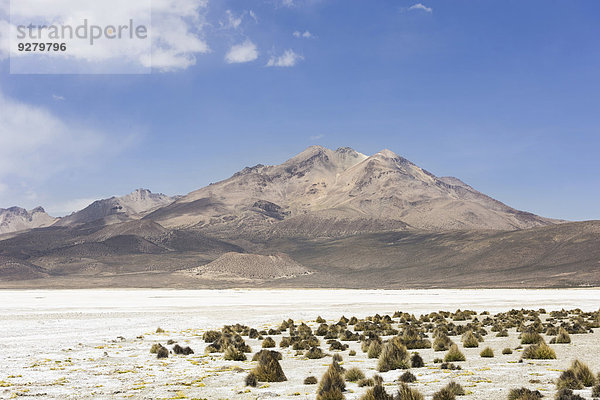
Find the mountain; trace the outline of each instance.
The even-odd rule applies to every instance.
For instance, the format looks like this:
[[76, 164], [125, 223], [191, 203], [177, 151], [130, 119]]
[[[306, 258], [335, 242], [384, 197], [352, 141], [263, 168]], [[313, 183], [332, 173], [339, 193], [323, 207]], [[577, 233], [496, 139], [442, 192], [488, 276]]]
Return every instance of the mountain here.
[[225, 180], [173, 199], [141, 189], [129, 195], [102, 200], [49, 226], [0, 236], [0, 288], [149, 287], [200, 288], [255, 287], [424, 288], [433, 287], [583, 287], [600, 285], [600, 221], [573, 222], [557, 221], [514, 209], [482, 193], [455, 177], [439, 177], [386, 149], [369, 157], [347, 147], [334, 150], [313, 146], [279, 165], [247, 167]]
[[82, 210], [75, 212], [68, 216], [61, 218], [57, 223], [58, 226], [73, 226], [101, 220], [106, 224], [128, 221], [134, 219], [138, 219], [142, 217], [144, 213], [154, 210], [172, 203], [176, 198], [170, 197], [163, 194], [156, 194], [146, 189], [138, 189], [133, 192], [124, 196], [98, 200], [94, 202]]
[[145, 216], [168, 228], [189, 228], [204, 229], [211, 232], [245, 232], [254, 233], [261, 230], [279, 234], [314, 234], [301, 227], [324, 230], [337, 227], [331, 234], [347, 234], [394, 229], [423, 229], [436, 231], [474, 229], [511, 230], [543, 226], [559, 222], [526, 212], [516, 210], [479, 192], [456, 178], [439, 178], [387, 149], [368, 157], [349, 148], [340, 148], [335, 151], [318, 146], [313, 146], [280, 165], [270, 166], [258, 165], [246, 168], [230, 178], [195, 191]]
[[48, 215], [41, 206], [29, 211], [19, 207], [12, 207], [7, 209], [0, 209], [0, 234], [16, 232], [48, 226], [52, 225], [56, 220], [56, 219]]

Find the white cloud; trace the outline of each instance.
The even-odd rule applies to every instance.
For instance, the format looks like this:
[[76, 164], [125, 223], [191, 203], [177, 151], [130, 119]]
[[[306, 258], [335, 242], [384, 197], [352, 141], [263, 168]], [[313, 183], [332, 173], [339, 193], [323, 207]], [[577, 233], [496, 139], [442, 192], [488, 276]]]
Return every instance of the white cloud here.
[[[63, 66], [67, 64], [93, 65], [98, 68], [104, 64], [113, 66], [117, 63], [136, 65], [141, 68], [153, 67], [163, 71], [183, 69], [195, 64], [197, 55], [209, 52], [209, 47], [203, 36], [208, 0], [129, 0], [125, 2], [117, 0], [54, 0], [50, 3], [46, 0], [21, 0], [11, 2], [11, 14], [13, 23], [28, 21], [46, 25], [65, 25], [80, 26], [85, 18], [92, 24], [101, 26], [118, 25], [133, 18], [137, 25], [145, 25], [148, 29], [148, 40], [118, 40], [100, 39], [92, 47], [86, 40], [67, 40], [67, 52], [49, 52], [45, 59], [37, 57], [35, 62], [41, 64], [50, 60]], [[7, 15], [0, 15], [0, 59], [5, 58], [11, 50], [11, 57], [22, 59], [30, 56], [9, 47], [5, 38], [7, 30], [16, 36], [16, 24], [9, 27]], [[0, 0], [3, 4], [9, 0]]]
[[258, 58], [258, 51], [256, 45], [249, 40], [247, 40], [241, 44], [233, 45], [228, 52], [225, 57], [226, 62], [231, 64], [234, 63], [244, 63], [253, 61]]
[[426, 6], [421, 3], [416, 3], [408, 8], [408, 10], [421, 10], [430, 13], [432, 13], [432, 8]]
[[236, 29], [241, 25], [242, 21], [242, 16], [236, 17], [231, 10], [226, 10], [227, 20], [226, 22], [220, 22], [220, 24], [223, 28], [232, 29]]
[[102, 132], [66, 122], [40, 107], [25, 104], [6, 97], [0, 93], [0, 187], [5, 188], [2, 198], [10, 194], [13, 199], [19, 197], [31, 200], [32, 187], [35, 187], [62, 172], [71, 170], [95, 163], [100, 163], [119, 153], [131, 144], [132, 137], [124, 135], [120, 141], [115, 142]]
[[64, 101], [66, 97], [58, 95], [54, 94], [53, 93], [52, 98], [56, 101]]
[[288, 48], [281, 56], [275, 57], [275, 56], [270, 58], [266, 66], [271, 67], [291, 67], [296, 65], [298, 61], [305, 59], [303, 56], [297, 54], [292, 50]]
[[293, 32], [293, 36], [297, 38], [302, 38], [311, 39], [316, 37], [311, 33], [312, 32], [306, 31], [302, 32], [298, 31], [294, 31], [296, 32]]
[[294, 0], [281, 0], [281, 4], [286, 7], [294, 7], [295, 5]]

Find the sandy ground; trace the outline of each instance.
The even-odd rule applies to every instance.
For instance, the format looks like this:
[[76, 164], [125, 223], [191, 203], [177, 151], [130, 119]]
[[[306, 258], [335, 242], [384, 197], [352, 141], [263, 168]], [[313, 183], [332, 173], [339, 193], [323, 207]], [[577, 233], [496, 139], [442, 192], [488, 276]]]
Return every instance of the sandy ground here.
[[[597, 310], [600, 305], [600, 289], [551, 290], [419, 290], [409, 291], [327, 290], [211, 290], [191, 291], [161, 290], [76, 290], [55, 291], [43, 290], [0, 291], [0, 398], [31, 397], [54, 399], [171, 399], [175, 398], [204, 399], [315, 399], [316, 386], [303, 385], [304, 377], [311, 375], [321, 378], [332, 357], [315, 360], [304, 359], [291, 349], [283, 349], [282, 366], [288, 382], [266, 384], [258, 388], [245, 388], [244, 375], [257, 363], [225, 361], [221, 354], [206, 355], [202, 332], [237, 322], [257, 328], [277, 327], [283, 319], [293, 318], [297, 324], [303, 321], [314, 327], [318, 314], [330, 322], [345, 317], [392, 313], [399, 310], [417, 315], [440, 310], [470, 309], [494, 313], [515, 308], [554, 310], [580, 308], [586, 311]], [[520, 352], [502, 356], [503, 347], [518, 347], [517, 333], [512, 329], [508, 338], [496, 338], [492, 332], [478, 349], [463, 349], [468, 361], [461, 363], [463, 370], [450, 372], [439, 369], [432, 361], [445, 353], [419, 349], [427, 367], [412, 370], [419, 380], [413, 385], [428, 397], [452, 379], [460, 383], [469, 391], [465, 399], [505, 399], [509, 388], [524, 386], [542, 391], [547, 397], [554, 394], [553, 380], [576, 358], [586, 363], [596, 372], [600, 370], [600, 329], [592, 334], [572, 335], [572, 344], [552, 345], [558, 356], [557, 360], [518, 363]], [[193, 348], [196, 354], [159, 360], [149, 353], [150, 345], [159, 342], [165, 345], [168, 338]], [[341, 352], [344, 367], [358, 366], [369, 376], [375, 374], [376, 360], [366, 358], [358, 342], [345, 342], [358, 353], [352, 358], [347, 351]], [[366, 389], [348, 382], [346, 399], [359, 399]], [[403, 371], [391, 371], [383, 374], [389, 393], [398, 385], [394, 382]], [[483, 360], [478, 354], [484, 346], [492, 347], [496, 357]], [[260, 341], [244, 338], [256, 353], [260, 349]], [[590, 399], [590, 389], [578, 392]], [[165, 333], [154, 333], [159, 325]], [[278, 344], [282, 336], [272, 336]], [[322, 349], [329, 347], [322, 341]]]

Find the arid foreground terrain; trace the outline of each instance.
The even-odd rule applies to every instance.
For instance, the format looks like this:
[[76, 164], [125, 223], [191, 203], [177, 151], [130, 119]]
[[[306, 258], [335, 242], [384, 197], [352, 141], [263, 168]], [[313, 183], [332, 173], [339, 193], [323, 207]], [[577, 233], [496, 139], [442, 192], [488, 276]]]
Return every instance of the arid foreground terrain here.
[[[597, 290], [343, 291], [121, 291], [2, 291], [2, 333], [0, 339], [0, 398], [101, 399], [316, 399], [384, 399], [392, 397], [363, 397], [401, 394], [399, 399], [439, 399], [508, 399], [510, 390], [524, 387], [532, 391], [527, 398], [554, 398], [559, 387], [574, 388], [574, 393], [564, 399], [593, 398], [600, 362], [597, 356], [600, 339]], [[456, 304], [472, 305], [475, 311], [457, 310]], [[453, 381], [453, 393], [441, 390]], [[443, 303], [447, 311], [438, 311]], [[561, 302], [569, 311], [561, 310]]]

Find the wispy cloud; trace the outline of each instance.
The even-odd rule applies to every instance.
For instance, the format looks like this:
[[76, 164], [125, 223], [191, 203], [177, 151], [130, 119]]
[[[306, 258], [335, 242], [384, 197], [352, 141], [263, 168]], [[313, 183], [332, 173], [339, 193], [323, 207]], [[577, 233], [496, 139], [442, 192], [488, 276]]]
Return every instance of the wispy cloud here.
[[244, 63], [253, 61], [258, 58], [258, 52], [257, 48], [255, 44], [249, 40], [246, 41], [240, 44], [234, 45], [230, 48], [225, 57], [226, 62], [230, 64], [237, 63]]
[[58, 101], [64, 101], [66, 97], [58, 95], [54, 94], [52, 96], [53, 100]]
[[299, 38], [312, 39], [316, 37], [311, 33], [312, 32], [306, 31], [302, 32], [298, 31], [294, 31], [293, 34], [294, 37]]
[[310, 136], [309, 139], [310, 141], [314, 141], [319, 140], [325, 137], [324, 136], [323, 134], [319, 134], [319, 135]]
[[10, 194], [11, 199], [20, 198], [31, 200], [31, 195], [37, 186], [65, 171], [71, 171], [90, 164], [99, 164], [122, 152], [133, 143], [135, 137], [125, 135], [117, 143], [106, 133], [96, 129], [87, 128], [60, 118], [43, 108], [19, 102], [0, 93], [0, 186], [6, 189], [3, 193]]
[[274, 56], [270, 58], [266, 66], [271, 67], [292, 67], [296, 65], [298, 61], [303, 60], [305, 57], [295, 53], [293, 50], [289, 49], [279, 56]]
[[419, 10], [424, 11], [428, 13], [432, 13], [433, 9], [430, 7], [428, 7], [421, 3], [416, 3], [408, 8], [408, 10]]
[[243, 19], [243, 15], [237, 16], [234, 15], [232, 11], [228, 9], [226, 12], [227, 20], [225, 21], [221, 21], [219, 22], [221, 26], [222, 27], [228, 29], [237, 29], [241, 24]]

